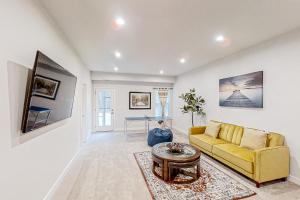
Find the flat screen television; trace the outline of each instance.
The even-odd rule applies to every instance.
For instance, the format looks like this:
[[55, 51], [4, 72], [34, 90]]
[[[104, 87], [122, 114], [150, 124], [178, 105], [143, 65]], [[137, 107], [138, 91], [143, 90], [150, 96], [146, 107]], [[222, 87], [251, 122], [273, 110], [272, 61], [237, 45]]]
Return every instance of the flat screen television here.
[[24, 107], [22, 123], [22, 132], [27, 133], [34, 130], [65, 119], [71, 117], [76, 86], [77, 78], [71, 73], [39, 51], [37, 51], [34, 66], [32, 72], [28, 78], [27, 88]]

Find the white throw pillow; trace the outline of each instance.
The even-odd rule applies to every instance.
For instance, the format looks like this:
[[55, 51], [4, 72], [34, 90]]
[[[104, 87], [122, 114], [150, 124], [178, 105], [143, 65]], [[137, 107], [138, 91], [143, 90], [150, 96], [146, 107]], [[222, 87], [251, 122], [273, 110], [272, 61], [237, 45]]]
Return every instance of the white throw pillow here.
[[217, 138], [217, 136], [218, 136], [221, 125], [221, 124], [216, 122], [210, 121], [206, 127], [204, 134], [208, 135], [212, 137]]
[[266, 147], [267, 135], [268, 134], [264, 131], [247, 128], [244, 128], [244, 130], [243, 137], [242, 137], [240, 146], [252, 149], [260, 149]]

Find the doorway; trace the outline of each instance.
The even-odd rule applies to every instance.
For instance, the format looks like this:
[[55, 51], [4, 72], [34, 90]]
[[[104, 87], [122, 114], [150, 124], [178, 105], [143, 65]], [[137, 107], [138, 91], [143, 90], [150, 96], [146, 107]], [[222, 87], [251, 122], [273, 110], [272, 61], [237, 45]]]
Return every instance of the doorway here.
[[114, 128], [114, 98], [115, 94], [114, 89], [106, 88], [95, 88], [94, 94], [95, 104], [94, 112], [95, 110], [94, 117], [94, 125], [95, 131], [112, 131]]

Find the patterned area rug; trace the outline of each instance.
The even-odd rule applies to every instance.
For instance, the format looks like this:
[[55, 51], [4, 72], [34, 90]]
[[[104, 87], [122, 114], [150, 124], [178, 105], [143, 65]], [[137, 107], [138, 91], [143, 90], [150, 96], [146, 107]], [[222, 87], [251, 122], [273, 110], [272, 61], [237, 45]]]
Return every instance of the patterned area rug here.
[[[200, 163], [201, 167], [201, 177], [196, 181], [190, 184], [181, 184], [167, 183], [160, 179], [155, 176], [152, 171], [152, 163], [151, 152], [142, 152], [138, 153], [133, 153], [144, 177], [148, 187], [148, 188], [154, 200], [159, 200], [224, 200], [241, 199], [255, 195], [256, 193], [252, 191], [244, 185], [229, 176], [202, 159], [201, 159]], [[179, 175], [174, 179], [184, 179], [183, 175]], [[156, 172], [160, 171], [158, 168]]]

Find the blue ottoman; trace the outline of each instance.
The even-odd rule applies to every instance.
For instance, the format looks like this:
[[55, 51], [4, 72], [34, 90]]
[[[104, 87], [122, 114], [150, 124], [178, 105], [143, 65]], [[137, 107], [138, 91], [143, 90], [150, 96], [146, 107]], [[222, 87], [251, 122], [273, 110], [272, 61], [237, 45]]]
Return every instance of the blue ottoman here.
[[169, 129], [165, 129], [155, 128], [151, 130], [150, 130], [148, 134], [148, 145], [152, 147], [153, 146], [156, 144], [166, 142], [172, 142], [173, 138], [173, 134], [171, 130]]

